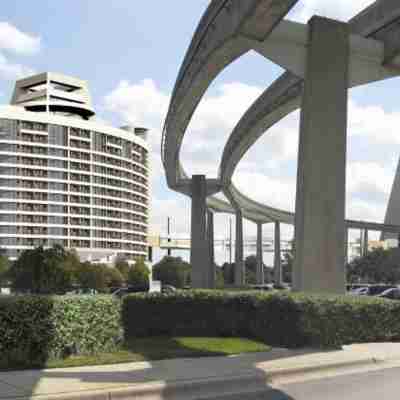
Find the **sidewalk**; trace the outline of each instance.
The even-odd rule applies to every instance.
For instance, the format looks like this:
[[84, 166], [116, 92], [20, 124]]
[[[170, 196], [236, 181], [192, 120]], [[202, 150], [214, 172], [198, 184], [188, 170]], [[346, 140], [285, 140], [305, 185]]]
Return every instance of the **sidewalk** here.
[[370, 366], [400, 359], [400, 344], [382, 343], [346, 346], [340, 351], [298, 350], [275, 349], [266, 353], [256, 353], [227, 357], [213, 357], [193, 359], [181, 359], [100, 366], [0, 373], [0, 399], [27, 399], [48, 400], [97, 399], [101, 400], [120, 399], [194, 399], [244, 391], [254, 391], [268, 388], [270, 383], [285, 376], [354, 367]]

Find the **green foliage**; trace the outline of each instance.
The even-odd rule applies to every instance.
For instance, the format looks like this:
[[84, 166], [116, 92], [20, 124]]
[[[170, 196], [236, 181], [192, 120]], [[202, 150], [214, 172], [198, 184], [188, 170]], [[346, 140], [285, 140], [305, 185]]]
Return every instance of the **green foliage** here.
[[223, 288], [224, 286], [224, 279], [223, 272], [222, 268], [221, 268], [216, 265], [215, 267], [216, 269], [216, 288]]
[[149, 284], [149, 280], [150, 272], [144, 261], [145, 260], [139, 259], [135, 264], [129, 271], [128, 276], [128, 282], [130, 285], [134, 285], [147, 287]]
[[69, 276], [73, 284], [77, 284], [78, 282], [78, 276], [80, 265], [80, 261], [79, 256], [76, 250], [74, 249], [69, 250], [63, 249], [64, 253], [62, 259], [61, 265], [63, 269], [64, 269]]
[[350, 343], [393, 341], [400, 340], [400, 302], [389, 301], [373, 298], [361, 298], [349, 296], [324, 296], [277, 293], [269, 294], [264, 293], [211, 291], [182, 291], [170, 295], [160, 294], [138, 294], [126, 296], [123, 303], [122, 316], [126, 338], [163, 335], [172, 336], [206, 336], [245, 337], [262, 340], [270, 345], [288, 347], [310, 346], [335, 347]]
[[13, 264], [8, 274], [9, 278], [11, 279], [13, 288], [17, 290], [23, 290], [38, 294], [45, 294], [63, 292], [72, 286], [72, 274], [63, 268], [63, 263], [66, 258], [66, 251], [60, 246], [57, 245], [45, 250], [41, 247], [24, 251], [18, 259]]
[[114, 265], [116, 269], [120, 272], [125, 282], [128, 280], [128, 276], [130, 269], [130, 267], [128, 263], [125, 258], [118, 257], [116, 260]]
[[[249, 255], [245, 260], [246, 281], [245, 281], [247, 285], [256, 284], [257, 259], [255, 255]], [[268, 269], [264, 263], [263, 262], [264, 276], [264, 283], [272, 280], [272, 276], [273, 272], [269, 267]]]
[[257, 259], [255, 255], [249, 255], [245, 260], [245, 280], [246, 284], [256, 284]]
[[289, 252], [285, 252], [283, 257], [282, 264], [282, 277], [284, 282], [291, 283], [292, 281], [292, 274], [294, 262], [295, 254], [295, 248], [294, 241], [292, 241], [291, 244], [291, 248]]
[[122, 335], [120, 321], [120, 302], [111, 296], [61, 296], [57, 297], [41, 296], [9, 296], [0, 299], [0, 368], [15, 367], [42, 367], [48, 359], [64, 357], [69, 354], [93, 354], [100, 352], [114, 350], [119, 339]]
[[183, 260], [179, 257], [172, 257], [166, 256], [158, 263], [153, 266], [153, 279], [158, 280], [165, 284], [171, 285], [177, 288], [182, 288], [190, 284], [191, 265]]
[[[14, 289], [20, 291], [27, 291], [34, 294], [62, 294], [74, 287], [79, 286], [86, 289], [94, 289], [98, 291], [106, 291], [106, 288], [112, 286], [122, 286], [126, 280], [118, 268], [111, 268], [106, 265], [100, 264], [93, 264], [88, 261], [81, 263], [78, 254], [75, 250], [66, 250], [61, 246], [57, 245], [53, 247], [45, 250], [41, 247], [23, 252], [4, 276], [10, 280]], [[0, 283], [2, 276], [2, 259], [0, 255]], [[117, 265], [124, 271], [123, 263], [121, 262]]]
[[10, 263], [8, 258], [6, 256], [0, 255], [0, 285], [8, 280], [8, 275], [10, 267]]
[[82, 288], [86, 288], [95, 289], [99, 291], [105, 291], [107, 284], [107, 272], [108, 267], [104, 265], [100, 264], [93, 264], [89, 262], [85, 262], [80, 264], [79, 269], [77, 273], [77, 279], [78, 283]]
[[113, 268], [109, 268], [105, 269], [106, 279], [106, 285], [109, 287], [118, 287], [122, 286], [125, 282], [125, 280], [120, 271], [116, 268], [112, 267]]
[[366, 256], [357, 258], [347, 265], [347, 282], [352, 283], [364, 282], [367, 283], [379, 283], [396, 284], [400, 283], [400, 248], [386, 250], [381, 248], [379, 248], [369, 252]]

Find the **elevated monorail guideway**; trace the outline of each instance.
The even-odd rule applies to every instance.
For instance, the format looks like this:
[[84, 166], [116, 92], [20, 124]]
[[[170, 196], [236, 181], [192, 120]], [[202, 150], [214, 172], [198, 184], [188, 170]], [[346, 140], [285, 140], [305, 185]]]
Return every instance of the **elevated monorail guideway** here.
[[[275, 240], [280, 236], [279, 223], [296, 223], [296, 249], [295, 288], [300, 290], [344, 292], [343, 254], [346, 229], [355, 225], [369, 229], [378, 225], [359, 221], [344, 221], [344, 188], [346, 143], [347, 88], [399, 75], [399, 32], [400, 4], [392, 0], [378, 1], [353, 18], [348, 24], [317, 17], [312, 18], [307, 25], [282, 20], [297, 1], [221, 1], [213, 0], [199, 25], [180, 71], [163, 131], [162, 154], [169, 187], [192, 197], [192, 243], [191, 260], [195, 272], [194, 285], [198, 287], [213, 287], [213, 275], [210, 245], [206, 236], [214, 236], [212, 227], [206, 227], [207, 213], [212, 226], [212, 215], [206, 211], [206, 203], [213, 211], [235, 213], [237, 218], [236, 241], [243, 240], [242, 217], [250, 219], [258, 224], [258, 235], [262, 236], [262, 223], [275, 222]], [[183, 137], [196, 107], [213, 79], [228, 65], [251, 49], [258, 52], [287, 70], [247, 111], [234, 130], [225, 147], [221, 162], [219, 180], [206, 180], [204, 176], [187, 177], [180, 164], [179, 155]], [[238, 191], [231, 182], [234, 171], [241, 158], [263, 133], [303, 103], [300, 136], [298, 187], [296, 199], [296, 215], [258, 203]], [[236, 254], [238, 284], [244, 281], [242, 251]], [[231, 204], [209, 196], [222, 190]], [[277, 281], [280, 277], [279, 257], [276, 261]], [[381, 225], [396, 231], [396, 226]], [[263, 254], [258, 247], [257, 255]], [[325, 104], [328, 97], [331, 104]]]

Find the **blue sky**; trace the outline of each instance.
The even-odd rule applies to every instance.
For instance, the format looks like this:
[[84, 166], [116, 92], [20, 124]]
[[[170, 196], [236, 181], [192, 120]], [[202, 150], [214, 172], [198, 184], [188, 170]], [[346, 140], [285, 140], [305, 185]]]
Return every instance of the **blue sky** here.
[[[152, 219], [152, 230], [164, 232], [166, 218], [169, 214], [173, 219], [173, 231], [184, 237], [189, 231], [189, 200], [169, 191], [165, 185], [159, 155], [160, 131], [178, 70], [197, 24], [209, 1], [205, 0], [134, 1], [130, 0], [44, 0], [36, 1], [14, 0], [3, 3], [0, 24], [0, 103], [8, 103], [15, 78], [34, 72], [50, 71], [61, 72], [88, 80], [98, 117], [115, 125], [129, 122], [150, 128], [153, 170], [152, 186], [154, 195]], [[399, 77], [388, 81], [352, 90], [350, 94], [347, 211], [347, 217], [382, 221], [399, 154], [400, 142]], [[206, 172], [215, 176], [226, 138], [247, 107], [283, 70], [256, 54], [249, 54], [222, 73], [213, 84], [195, 115], [184, 143], [182, 155], [185, 168], [190, 172]], [[257, 199], [279, 207], [294, 209], [294, 203], [298, 125], [298, 113], [294, 113], [283, 121], [260, 140], [260, 145], [250, 150], [240, 165], [234, 179], [237, 184]], [[303, 23], [314, 14], [346, 20], [370, 4], [371, 0], [301, 0], [289, 17]], [[217, 237], [227, 236], [227, 216], [218, 216], [216, 220]], [[255, 227], [248, 223], [245, 227], [247, 236], [255, 234]], [[283, 233], [286, 238], [291, 238], [291, 228], [284, 228]], [[222, 250], [217, 250], [218, 261], [223, 261], [224, 257]], [[271, 234], [272, 228], [267, 226], [264, 231], [267, 236]]]

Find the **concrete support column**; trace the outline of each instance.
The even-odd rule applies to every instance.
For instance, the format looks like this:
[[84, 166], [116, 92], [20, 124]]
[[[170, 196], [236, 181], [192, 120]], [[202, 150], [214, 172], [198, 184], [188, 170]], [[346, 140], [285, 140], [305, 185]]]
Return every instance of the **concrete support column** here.
[[209, 262], [208, 285], [209, 288], [216, 288], [216, 272], [215, 265], [214, 242], [214, 215], [212, 211], [208, 210], [207, 213], [207, 233], [209, 253]]
[[281, 285], [282, 283], [282, 278], [281, 257], [281, 247], [280, 228], [280, 224], [277, 220], [275, 223], [274, 238], [274, 280], [276, 285]]
[[363, 248], [363, 256], [367, 256], [369, 252], [368, 241], [369, 243], [368, 234], [368, 229], [365, 229], [364, 231]]
[[257, 262], [256, 279], [256, 283], [259, 284], [264, 284], [264, 278], [263, 257], [263, 248], [262, 227], [262, 223], [258, 221], [257, 226], [257, 237], [256, 256]]
[[340, 293], [345, 293], [344, 254], [346, 151], [349, 50], [349, 28], [347, 24], [319, 17], [313, 17], [309, 23], [309, 43], [301, 117], [298, 164], [295, 227], [295, 240], [296, 252], [294, 272], [294, 289], [298, 291]]
[[206, 204], [207, 190], [206, 177], [203, 175], [193, 175], [191, 183], [192, 207], [191, 210], [191, 248], [190, 261], [192, 268], [192, 288], [208, 288], [208, 283], [209, 249], [206, 234]]
[[235, 227], [236, 231], [235, 242], [235, 266], [234, 281], [236, 286], [241, 286], [245, 284], [244, 258], [243, 257], [243, 221], [242, 210], [238, 209], [236, 212], [236, 222]]

